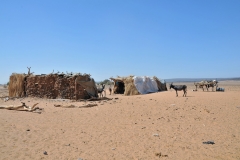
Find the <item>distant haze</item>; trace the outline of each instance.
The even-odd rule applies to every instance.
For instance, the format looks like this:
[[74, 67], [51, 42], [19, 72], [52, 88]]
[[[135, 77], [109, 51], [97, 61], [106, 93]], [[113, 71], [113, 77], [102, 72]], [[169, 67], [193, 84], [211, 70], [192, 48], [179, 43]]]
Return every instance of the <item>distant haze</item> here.
[[233, 80], [238, 80], [239, 82], [240, 78], [240, 77], [235, 77], [237, 78], [180, 78], [166, 79], [164, 80], [168, 83], [173, 82], [199, 82], [203, 80], [216, 80], [220, 81]]

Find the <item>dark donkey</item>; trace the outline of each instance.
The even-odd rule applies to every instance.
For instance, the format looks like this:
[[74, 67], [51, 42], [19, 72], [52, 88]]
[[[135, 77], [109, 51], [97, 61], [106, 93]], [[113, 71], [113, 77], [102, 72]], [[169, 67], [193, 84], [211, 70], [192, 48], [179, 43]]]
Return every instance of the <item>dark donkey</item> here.
[[172, 87], [176, 92], [176, 96], [178, 96], [177, 90], [178, 91], [184, 90], [182, 91], [184, 92], [183, 97], [185, 95], [186, 98], [187, 90], [187, 86], [185, 85], [173, 85], [171, 82], [170, 86], [170, 90]]

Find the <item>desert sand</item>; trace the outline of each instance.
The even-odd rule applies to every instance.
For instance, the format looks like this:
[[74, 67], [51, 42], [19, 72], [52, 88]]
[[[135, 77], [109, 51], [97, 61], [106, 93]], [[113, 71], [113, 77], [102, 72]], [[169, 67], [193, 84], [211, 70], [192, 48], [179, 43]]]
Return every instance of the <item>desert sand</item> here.
[[[28, 105], [38, 104], [43, 110], [42, 114], [29, 112], [0, 109], [0, 160], [6, 160], [13, 159], [30, 160], [34, 159], [83, 160], [135, 159], [136, 160], [156, 159], [177, 160], [191, 159], [206, 160], [212, 159], [219, 160], [232, 160], [240, 159], [240, 81], [220, 81], [219, 86], [225, 88], [225, 92], [202, 91], [200, 88], [196, 93], [193, 83], [185, 83], [188, 87], [187, 97], [182, 97], [183, 92], [179, 91], [179, 97], [177, 97], [173, 89], [163, 92], [154, 93], [145, 95], [127, 96], [115, 94], [110, 96], [108, 90], [106, 96], [113, 99], [94, 102], [74, 102], [70, 100], [55, 100], [35, 98], [27, 98], [11, 99], [5, 102], [3, 98], [0, 99], [0, 105], [20, 104], [24, 102]], [[72, 104], [78, 106], [93, 103], [97, 104], [97, 106], [86, 108], [66, 108], [54, 107], [54, 104], [60, 104], [65, 105]], [[7, 90], [1, 86], [0, 91], [0, 97], [8, 95]], [[212, 141], [216, 144], [203, 144], [208, 141]]]

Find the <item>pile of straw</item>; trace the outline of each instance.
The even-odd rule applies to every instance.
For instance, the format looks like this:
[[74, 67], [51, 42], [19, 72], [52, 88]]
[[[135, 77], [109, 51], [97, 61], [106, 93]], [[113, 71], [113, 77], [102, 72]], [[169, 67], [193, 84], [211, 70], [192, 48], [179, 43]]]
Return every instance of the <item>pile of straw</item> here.
[[124, 81], [125, 89], [124, 95], [128, 96], [129, 95], [139, 95], [140, 94], [134, 84], [134, 81], [132, 77], [131, 76], [126, 78], [122, 81]]
[[9, 86], [8, 88], [9, 92], [9, 96], [12, 97], [23, 97], [24, 95], [24, 80], [26, 76], [27, 75], [21, 74], [12, 74], [10, 77], [9, 82]]

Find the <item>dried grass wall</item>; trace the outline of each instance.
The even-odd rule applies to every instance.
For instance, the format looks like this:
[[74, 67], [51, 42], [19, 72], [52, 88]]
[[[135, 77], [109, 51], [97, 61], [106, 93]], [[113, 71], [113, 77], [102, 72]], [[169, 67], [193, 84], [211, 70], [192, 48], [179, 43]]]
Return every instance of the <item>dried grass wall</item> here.
[[155, 75], [153, 78], [156, 82], [158, 86], [159, 91], [167, 91], [166, 83], [161, 83], [161, 82]]
[[90, 98], [87, 92], [85, 91], [84, 90], [83, 86], [79, 85], [81, 84], [76, 84], [75, 87], [76, 88], [75, 93], [75, 97], [76, 101], [78, 99], [85, 99]]
[[24, 85], [24, 80], [26, 76], [27, 75], [21, 74], [12, 74], [10, 77], [9, 82], [9, 86], [8, 88], [9, 92], [9, 96], [12, 97], [23, 97], [24, 95], [24, 89], [25, 91], [24, 87], [25, 83]]
[[49, 98], [56, 98], [58, 94], [56, 89], [54, 87], [57, 77], [57, 75], [49, 74], [51, 75], [41, 76], [31, 76], [27, 77], [26, 95], [32, 97]]
[[27, 78], [27, 85], [26, 90], [27, 96], [33, 97], [48, 98], [53, 99], [57, 98], [68, 99], [81, 99], [88, 98], [88, 96], [86, 92], [85, 94], [84, 88], [78, 84], [75, 84], [75, 82], [76, 76], [70, 76], [68, 77], [60, 75], [54, 74], [49, 74], [51, 75], [37, 76], [31, 76]]
[[76, 80], [77, 76], [72, 76], [74, 77], [67, 77], [69, 78], [63, 77], [58, 77], [58, 78], [55, 84], [55, 88], [58, 92], [58, 97], [56, 98], [77, 99], [83, 99], [88, 98], [88, 96], [84, 89], [81, 85], [75, 83], [75, 78]]
[[128, 96], [131, 95], [139, 95], [140, 94], [136, 88], [134, 84], [134, 81], [132, 77], [129, 77], [124, 80], [125, 90], [124, 95]]

